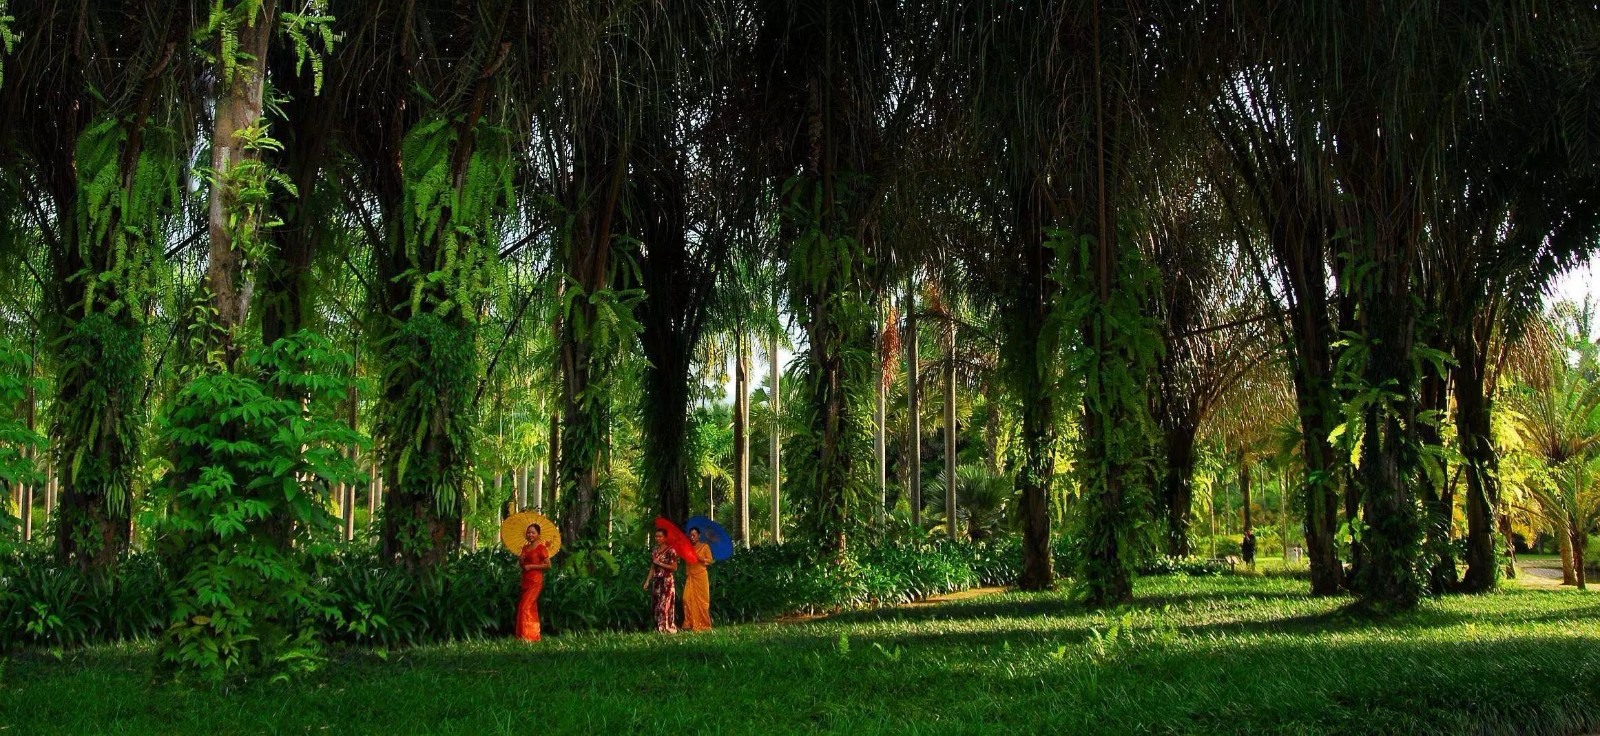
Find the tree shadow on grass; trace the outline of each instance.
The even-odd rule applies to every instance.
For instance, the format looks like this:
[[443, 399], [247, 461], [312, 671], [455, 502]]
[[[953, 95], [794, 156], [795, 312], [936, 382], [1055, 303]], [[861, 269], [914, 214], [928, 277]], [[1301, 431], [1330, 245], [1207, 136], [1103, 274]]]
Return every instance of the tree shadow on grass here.
[[848, 624], [978, 620], [990, 620], [998, 618], [1027, 618], [1081, 614], [1085, 611], [1083, 605], [1064, 598], [1015, 598], [996, 595], [993, 599], [981, 598], [929, 605], [889, 607], [847, 612], [801, 622], [796, 626], [807, 627], [831, 624]]

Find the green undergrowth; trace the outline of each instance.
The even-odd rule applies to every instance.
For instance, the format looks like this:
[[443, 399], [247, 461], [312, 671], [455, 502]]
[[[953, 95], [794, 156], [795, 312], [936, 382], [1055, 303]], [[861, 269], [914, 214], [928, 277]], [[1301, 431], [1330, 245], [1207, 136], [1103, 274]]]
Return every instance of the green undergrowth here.
[[[979, 544], [898, 540], [864, 546], [842, 560], [819, 557], [805, 544], [768, 545], [745, 550], [712, 567], [713, 617], [726, 622], [755, 622], [791, 615], [852, 610], [899, 604], [974, 587], [1008, 585], [1016, 579], [1021, 550], [1015, 538]], [[418, 575], [353, 546], [336, 554], [299, 559], [330, 613], [316, 624], [323, 641], [387, 650], [433, 643], [509, 636], [519, 591], [519, 571], [514, 557], [498, 547], [453, 557], [438, 574]], [[41, 553], [0, 561], [0, 652], [7, 647], [51, 651], [157, 636], [170, 619], [170, 576], [153, 556], [141, 554], [124, 561], [116, 577], [101, 579], [56, 564]], [[641, 585], [647, 566], [644, 550], [619, 547], [603, 563], [585, 567], [572, 555], [559, 556], [540, 599], [541, 617], [546, 632], [559, 635], [585, 631], [640, 631], [651, 627], [649, 604]], [[1157, 559], [1146, 563], [1147, 573], [1218, 573], [1203, 561]]]
[[1300, 581], [1258, 576], [1194, 577], [1175, 575], [1140, 579], [1134, 605], [1111, 611], [1085, 611], [1068, 593], [1004, 593], [945, 603], [857, 611], [804, 622], [725, 626], [707, 634], [573, 633], [530, 645], [499, 638], [393, 651], [343, 647], [325, 669], [289, 685], [248, 684], [227, 693], [164, 684], [155, 676], [148, 646], [124, 644], [70, 651], [59, 660], [41, 653], [20, 654], [0, 671], [0, 731], [12, 733], [713, 733], [1406, 733], [1581, 734], [1600, 729], [1600, 603], [1592, 593], [1523, 590], [1425, 601], [1417, 612], [1379, 619], [1352, 614], [1347, 599], [1311, 599]]

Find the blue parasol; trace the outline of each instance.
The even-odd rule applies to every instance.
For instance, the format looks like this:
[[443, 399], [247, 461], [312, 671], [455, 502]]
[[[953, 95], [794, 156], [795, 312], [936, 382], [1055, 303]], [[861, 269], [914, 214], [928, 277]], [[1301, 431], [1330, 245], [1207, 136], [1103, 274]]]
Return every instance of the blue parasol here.
[[708, 545], [712, 552], [713, 560], [718, 561], [725, 560], [732, 556], [734, 549], [733, 541], [730, 535], [716, 522], [704, 516], [693, 516], [686, 521], [684, 528], [686, 535], [689, 530], [696, 529], [700, 530], [701, 541]]

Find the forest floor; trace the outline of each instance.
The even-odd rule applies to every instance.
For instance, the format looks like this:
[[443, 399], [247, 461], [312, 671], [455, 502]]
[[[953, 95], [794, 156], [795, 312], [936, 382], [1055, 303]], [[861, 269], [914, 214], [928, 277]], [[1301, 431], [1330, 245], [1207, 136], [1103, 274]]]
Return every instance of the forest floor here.
[[251, 684], [227, 693], [154, 682], [149, 645], [104, 646], [66, 654], [62, 662], [41, 654], [18, 655], [0, 668], [0, 734], [471, 733], [1036, 733], [1464, 733], [1575, 734], [1600, 731], [1600, 597], [1577, 592], [1510, 587], [1501, 593], [1427, 601], [1415, 612], [1378, 619], [1352, 611], [1347, 599], [1311, 599], [1300, 579], [1240, 575], [1215, 578], [1159, 577], [1139, 580], [1135, 604], [1115, 611], [1087, 611], [1065, 593], [998, 592], [928, 605], [849, 613], [797, 623], [729, 626], [701, 635], [574, 634], [530, 645], [504, 640], [439, 645], [386, 653], [339, 651], [319, 673], [289, 685]]

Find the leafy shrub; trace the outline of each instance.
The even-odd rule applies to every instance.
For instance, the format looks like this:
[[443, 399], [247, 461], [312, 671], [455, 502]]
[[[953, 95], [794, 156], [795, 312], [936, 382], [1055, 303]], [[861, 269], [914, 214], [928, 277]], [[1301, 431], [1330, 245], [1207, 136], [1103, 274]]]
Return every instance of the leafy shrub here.
[[173, 466], [156, 490], [169, 511], [159, 528], [158, 545], [173, 576], [171, 619], [162, 647], [163, 661], [213, 681], [259, 671], [292, 672], [313, 667], [317, 659], [317, 620], [332, 614], [321, 589], [313, 584], [312, 558], [293, 549], [331, 537], [336, 523], [326, 507], [329, 489], [334, 483], [355, 481], [359, 471], [340, 450], [358, 443], [361, 438], [332, 416], [345, 393], [350, 358], [314, 333], [303, 332], [249, 352], [234, 371], [213, 367], [197, 374], [180, 391], [162, 425], [162, 437], [172, 448]]
[[152, 554], [135, 554], [121, 563], [115, 575], [95, 576], [73, 567], [63, 567], [41, 553], [7, 559], [0, 581], [0, 645], [20, 644], [58, 650], [99, 641], [139, 640], [155, 635], [165, 624], [168, 607], [167, 578], [164, 569]]

